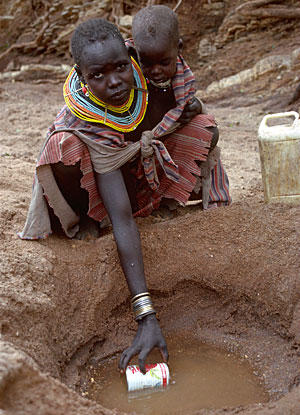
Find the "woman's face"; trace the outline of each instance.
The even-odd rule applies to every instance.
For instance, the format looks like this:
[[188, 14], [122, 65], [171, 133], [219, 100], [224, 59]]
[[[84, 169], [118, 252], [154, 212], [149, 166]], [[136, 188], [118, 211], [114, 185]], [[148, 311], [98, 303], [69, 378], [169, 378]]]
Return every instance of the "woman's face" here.
[[110, 38], [103, 41], [91, 44], [86, 47], [82, 55], [80, 66], [81, 73], [80, 78], [83, 82], [87, 84], [92, 93], [99, 99], [110, 105], [117, 106], [122, 105], [129, 98], [130, 92], [133, 86], [133, 73], [131, 61], [125, 46], [118, 40]]
[[139, 63], [145, 77], [158, 83], [164, 83], [176, 74], [176, 65], [179, 48], [172, 43], [166, 36], [159, 36], [161, 37], [150, 41], [139, 39], [136, 45]]

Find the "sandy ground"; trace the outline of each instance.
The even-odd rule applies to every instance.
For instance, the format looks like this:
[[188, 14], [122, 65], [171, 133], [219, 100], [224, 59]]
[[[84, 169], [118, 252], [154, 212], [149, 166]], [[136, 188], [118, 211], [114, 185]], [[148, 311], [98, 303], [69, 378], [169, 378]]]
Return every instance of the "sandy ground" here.
[[[250, 361], [270, 394], [270, 402], [216, 411], [198, 410], [197, 414], [299, 414], [300, 401], [299, 374], [300, 364], [299, 351], [300, 341], [299, 220], [300, 206], [264, 205], [257, 137], [257, 129], [265, 112], [264, 105], [241, 106], [228, 102], [208, 105], [218, 120], [223, 162], [228, 172], [233, 200], [232, 206], [204, 212], [195, 207], [180, 210], [173, 220], [160, 220], [152, 217], [138, 220], [142, 240], [147, 280], [159, 313], [162, 328], [167, 335], [183, 331], [201, 340], [233, 351]], [[104, 358], [120, 351], [130, 343], [136, 327], [130, 312], [130, 298], [118, 262], [116, 249], [110, 231], [98, 240], [77, 241], [53, 236], [44, 241], [21, 241], [15, 234], [22, 229], [30, 200], [35, 161], [46, 131], [62, 104], [61, 85], [18, 83], [1, 84], [0, 104], [2, 117], [0, 132], [1, 258], [0, 265], [0, 414], [56, 414], [108, 414], [112, 412], [80, 396], [85, 364], [96, 364]]]

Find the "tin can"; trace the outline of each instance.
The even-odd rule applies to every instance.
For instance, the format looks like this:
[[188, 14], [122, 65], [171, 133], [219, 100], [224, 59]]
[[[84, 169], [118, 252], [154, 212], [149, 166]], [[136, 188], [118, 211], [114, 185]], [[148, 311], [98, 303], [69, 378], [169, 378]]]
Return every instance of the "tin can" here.
[[157, 363], [155, 364], [150, 364], [145, 366], [146, 370], [146, 375], [142, 374], [140, 370], [138, 365], [132, 365], [128, 366], [126, 370], [126, 374], [127, 386], [128, 392], [133, 391], [149, 388], [155, 388], [164, 387], [169, 384], [169, 369], [166, 363]]

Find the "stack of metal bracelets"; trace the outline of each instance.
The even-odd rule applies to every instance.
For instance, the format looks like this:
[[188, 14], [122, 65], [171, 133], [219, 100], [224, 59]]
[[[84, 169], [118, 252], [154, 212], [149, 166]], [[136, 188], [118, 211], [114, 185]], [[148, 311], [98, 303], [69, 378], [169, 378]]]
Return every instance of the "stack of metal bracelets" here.
[[153, 303], [151, 299], [150, 294], [149, 292], [144, 292], [134, 296], [131, 301], [133, 310], [135, 316], [135, 320], [138, 321], [142, 319], [146, 316], [151, 314], [155, 314], [156, 312], [153, 306]]

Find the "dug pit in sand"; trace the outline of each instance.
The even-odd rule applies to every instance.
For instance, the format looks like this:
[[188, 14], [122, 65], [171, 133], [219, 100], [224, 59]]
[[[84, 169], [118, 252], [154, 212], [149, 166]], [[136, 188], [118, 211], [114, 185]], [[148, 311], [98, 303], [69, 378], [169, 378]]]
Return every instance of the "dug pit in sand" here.
[[[252, 200], [251, 204], [237, 203], [231, 207], [203, 213], [195, 208], [173, 220], [156, 223], [151, 218], [139, 220], [148, 281], [164, 332], [168, 338], [184, 329], [200, 341], [239, 354], [254, 367], [270, 395], [270, 402], [239, 407], [239, 413], [269, 415], [288, 413], [295, 414], [299, 411], [300, 390], [299, 383], [300, 358], [298, 354], [300, 309], [299, 252], [299, 207], [268, 206]], [[135, 324], [130, 311], [130, 299], [120, 267], [112, 235], [109, 233], [98, 240], [82, 241], [61, 239], [53, 236], [42, 242], [26, 242], [2, 234], [0, 302], [1, 322], [0, 375], [0, 408], [4, 413], [28, 415], [37, 414], [70, 415], [79, 414], [92, 415], [113, 413], [79, 394], [84, 365], [97, 365], [100, 361], [121, 351], [131, 342], [135, 329]], [[201, 414], [219, 414], [225, 412], [221, 410], [201, 410]], [[237, 413], [234, 408], [225, 414]]]
[[85, 390], [82, 394], [110, 409], [116, 408], [121, 412], [136, 413], [150, 415], [182, 415], [202, 409], [217, 409], [251, 404], [269, 402], [269, 396], [264, 391], [247, 360], [239, 357], [210, 345], [200, 343], [194, 340], [192, 331], [188, 330], [178, 335], [173, 333], [167, 340], [170, 356], [169, 363], [170, 371], [165, 363], [153, 364], [160, 359], [160, 354], [157, 350], [151, 353], [148, 359], [150, 363], [145, 376], [138, 370], [136, 365], [129, 365], [126, 371], [126, 385], [123, 378], [116, 370], [117, 355], [107, 359], [95, 368], [89, 367]]

